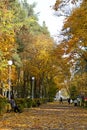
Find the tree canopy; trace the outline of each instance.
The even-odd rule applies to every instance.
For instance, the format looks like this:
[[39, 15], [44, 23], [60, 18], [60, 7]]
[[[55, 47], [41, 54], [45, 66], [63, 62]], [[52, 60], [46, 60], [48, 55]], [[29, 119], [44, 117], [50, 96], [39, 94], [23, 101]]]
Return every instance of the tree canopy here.
[[[75, 77], [75, 73], [79, 78], [78, 79], [79, 81], [81, 85], [81, 80], [80, 78], [82, 78], [84, 74], [85, 75], [83, 83], [84, 85], [83, 89], [86, 89], [86, 83], [85, 81], [87, 77], [87, 57], [86, 59], [87, 55], [87, 36], [86, 38], [87, 31], [87, 27], [86, 29], [87, 23], [87, 7], [86, 9], [87, 4], [86, 0], [83, 0], [82, 4], [78, 7], [72, 11], [71, 15], [68, 18], [67, 16], [62, 30], [62, 34], [64, 38], [61, 44], [63, 45], [64, 53], [63, 53], [68, 60], [68, 62], [70, 65], [71, 70], [72, 74], [73, 75], [74, 73], [74, 77], [72, 76], [74, 79]], [[69, 1], [63, 2], [65, 1], [58, 1], [60, 0], [56, 1], [55, 7], [60, 8], [59, 4], [60, 5], [65, 6], [62, 4], [67, 4], [67, 2], [78, 2], [76, 1]], [[80, 85], [72, 84], [78, 87]], [[81, 77], [79, 77], [80, 75]]]

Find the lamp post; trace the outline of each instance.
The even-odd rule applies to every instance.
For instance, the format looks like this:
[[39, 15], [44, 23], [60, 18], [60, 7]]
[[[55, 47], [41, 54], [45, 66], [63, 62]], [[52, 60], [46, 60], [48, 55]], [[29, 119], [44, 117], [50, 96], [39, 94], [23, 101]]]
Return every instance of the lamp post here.
[[8, 67], [9, 78], [8, 82], [9, 88], [9, 90], [8, 93], [9, 91], [8, 95], [9, 101], [11, 97], [11, 92], [10, 94], [11, 88], [11, 67], [13, 63], [12, 60], [10, 60], [8, 61], [9, 69]]
[[35, 77], [32, 77], [32, 100], [34, 97], [34, 81]]

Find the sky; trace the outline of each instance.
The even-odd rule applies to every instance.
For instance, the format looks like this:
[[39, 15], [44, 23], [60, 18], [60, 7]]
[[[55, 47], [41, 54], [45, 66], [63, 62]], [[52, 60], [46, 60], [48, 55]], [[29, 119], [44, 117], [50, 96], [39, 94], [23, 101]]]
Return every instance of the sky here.
[[51, 35], [51, 36], [56, 38], [56, 36], [60, 34], [60, 30], [62, 29], [64, 17], [60, 16], [62, 17], [58, 17], [54, 15], [54, 9], [53, 11], [52, 7], [55, 3], [56, 0], [43, 0], [45, 1], [39, 0], [26, 0], [30, 3], [28, 4], [32, 4], [34, 2], [38, 3], [37, 4], [35, 9], [35, 13], [41, 12], [40, 13], [38, 16], [40, 25], [42, 25], [43, 21], [45, 21], [46, 25], [47, 26], [49, 31]]
[[[75, 5], [72, 5], [72, 4], [71, 0], [66, 4], [68, 5], [65, 5], [62, 9], [61, 7], [62, 11], [60, 10], [56, 11], [56, 14], [58, 15], [59, 13], [59, 18], [58, 16], [55, 15], [54, 16], [54, 12], [55, 12], [52, 8], [56, 1], [57, 0], [28, 0], [26, 1], [30, 3], [28, 4], [31, 4], [35, 2], [36, 3], [37, 3], [35, 10], [35, 14], [36, 13], [40, 12], [38, 16], [40, 25], [42, 25], [43, 21], [45, 21], [46, 25], [47, 26], [49, 31], [51, 35], [56, 41], [57, 42], [61, 41], [62, 38], [60, 34], [61, 32], [62, 26], [63, 28], [64, 22], [66, 17], [64, 17], [64, 14], [68, 15], [72, 12], [73, 8], [74, 8], [80, 5], [81, 2], [82, 4], [82, 0], [78, 0]], [[60, 14], [61, 14], [63, 15], [60, 16]]]

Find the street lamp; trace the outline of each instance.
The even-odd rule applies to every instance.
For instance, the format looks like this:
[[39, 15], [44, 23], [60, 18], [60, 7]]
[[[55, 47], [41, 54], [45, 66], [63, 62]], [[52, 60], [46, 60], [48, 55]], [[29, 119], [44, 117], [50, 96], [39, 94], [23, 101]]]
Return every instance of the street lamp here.
[[8, 61], [9, 69], [8, 67], [9, 79], [8, 77], [9, 81], [8, 79], [9, 90], [8, 93], [9, 91], [8, 95], [9, 101], [11, 97], [11, 92], [10, 94], [11, 88], [11, 67], [13, 63], [12, 60], [10, 60]]
[[34, 97], [34, 81], [35, 77], [32, 77], [32, 100]]

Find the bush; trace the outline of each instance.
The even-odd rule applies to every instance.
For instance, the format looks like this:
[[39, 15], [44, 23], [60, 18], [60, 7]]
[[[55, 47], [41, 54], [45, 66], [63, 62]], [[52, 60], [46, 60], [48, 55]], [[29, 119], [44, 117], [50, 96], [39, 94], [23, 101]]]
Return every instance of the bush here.
[[17, 105], [22, 112], [23, 110], [26, 106], [26, 102], [24, 98], [16, 98], [15, 100]]
[[87, 101], [84, 101], [84, 107], [87, 107]]
[[1, 95], [0, 96], [0, 114], [4, 113], [5, 111], [5, 107], [7, 103], [7, 102], [6, 98]]
[[25, 99], [27, 106], [25, 107], [30, 108], [32, 105], [32, 99], [31, 98], [27, 98]]
[[37, 103], [35, 99], [33, 99], [32, 102], [32, 107], [36, 107], [37, 105]]
[[54, 98], [53, 97], [49, 97], [49, 100], [47, 101], [52, 102], [54, 101]]
[[41, 102], [42, 100], [42, 103], [46, 103], [50, 100], [47, 98], [42, 98]]

